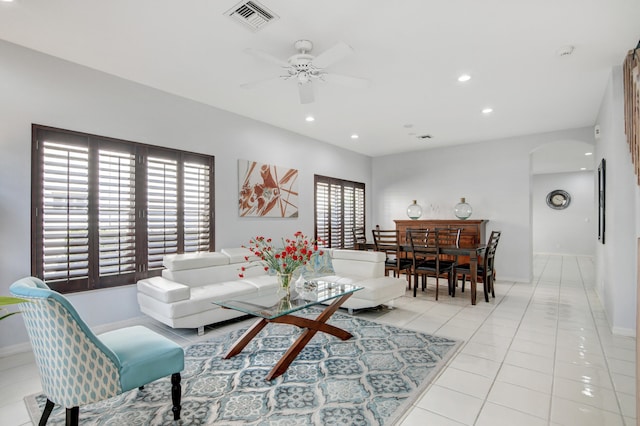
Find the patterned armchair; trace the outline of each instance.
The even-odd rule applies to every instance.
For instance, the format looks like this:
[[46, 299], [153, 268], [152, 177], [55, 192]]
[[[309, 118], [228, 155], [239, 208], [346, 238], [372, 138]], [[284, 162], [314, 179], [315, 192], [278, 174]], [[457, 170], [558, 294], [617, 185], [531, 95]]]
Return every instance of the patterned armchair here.
[[39, 278], [27, 277], [12, 284], [10, 290], [13, 295], [30, 301], [20, 306], [38, 367], [42, 385], [47, 401], [39, 425], [45, 425], [56, 403], [66, 408], [66, 425], [77, 425], [79, 418], [79, 406], [106, 399], [135, 388], [141, 388], [145, 385], [160, 378], [171, 375], [174, 420], [180, 420], [181, 401], [180, 373], [184, 367], [184, 351], [179, 345], [141, 326], [129, 327], [97, 335], [90, 330], [67, 299], [62, 295], [50, 289]]

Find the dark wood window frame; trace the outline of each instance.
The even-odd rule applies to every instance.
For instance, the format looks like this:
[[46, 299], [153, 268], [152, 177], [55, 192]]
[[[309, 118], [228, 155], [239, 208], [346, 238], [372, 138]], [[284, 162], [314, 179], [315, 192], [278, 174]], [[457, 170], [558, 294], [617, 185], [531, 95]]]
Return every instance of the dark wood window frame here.
[[161, 274], [163, 254], [215, 250], [214, 225], [214, 157], [206, 155], [34, 124], [32, 128], [32, 158], [31, 263], [32, 274], [42, 279], [53, 289], [66, 293], [133, 284], [140, 279]]
[[355, 243], [353, 235], [353, 228], [365, 228], [365, 220], [366, 192], [364, 183], [318, 175], [314, 175], [314, 228], [315, 238], [324, 241], [323, 247], [340, 248], [353, 248]]

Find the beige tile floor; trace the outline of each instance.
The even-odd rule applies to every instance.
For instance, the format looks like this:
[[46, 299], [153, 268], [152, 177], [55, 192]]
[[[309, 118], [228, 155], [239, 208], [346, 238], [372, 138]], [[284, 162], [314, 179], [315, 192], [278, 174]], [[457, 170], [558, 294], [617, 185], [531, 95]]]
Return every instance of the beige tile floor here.
[[[591, 258], [570, 256], [537, 256], [534, 260], [534, 280], [530, 283], [496, 282], [496, 299], [485, 304], [480, 293], [478, 305], [470, 306], [468, 291], [452, 299], [443, 294], [436, 303], [431, 289], [415, 298], [410, 293], [396, 302], [396, 308], [358, 312], [358, 316], [403, 327], [464, 340], [464, 345], [432, 385], [406, 414], [401, 426], [484, 425], [500, 426], [555, 425], [605, 426], [635, 425], [635, 339], [612, 335], [600, 302], [594, 290], [594, 266]], [[41, 389], [33, 358], [29, 352], [0, 359], [0, 423], [4, 425], [31, 425], [22, 398]], [[202, 339], [191, 330], [173, 330], [146, 318], [139, 318], [117, 326], [142, 323], [184, 345], [245, 325], [246, 320], [210, 328]]]

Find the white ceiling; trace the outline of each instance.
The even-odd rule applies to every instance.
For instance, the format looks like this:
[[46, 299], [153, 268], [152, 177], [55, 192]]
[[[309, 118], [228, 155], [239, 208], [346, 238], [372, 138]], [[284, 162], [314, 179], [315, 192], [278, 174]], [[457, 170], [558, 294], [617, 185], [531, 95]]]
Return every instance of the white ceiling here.
[[[234, 0], [16, 0], [12, 3], [0, 2], [0, 38], [80, 64], [372, 156], [594, 125], [611, 67], [621, 64], [627, 51], [635, 46], [640, 36], [640, 1], [636, 0], [396, 0], [259, 0], [281, 18], [255, 33], [223, 14], [238, 2]], [[295, 81], [273, 81], [251, 89], [240, 88], [240, 84], [279, 75], [278, 66], [243, 53], [246, 48], [258, 49], [284, 60], [294, 53], [293, 42], [301, 38], [313, 41], [316, 55], [343, 40], [356, 51], [327, 70], [370, 80], [369, 87], [362, 89], [347, 88], [336, 83], [317, 83], [315, 103], [300, 105]], [[556, 52], [567, 44], [576, 47], [572, 55], [560, 57]], [[473, 77], [467, 84], [456, 81], [461, 72]], [[495, 109], [489, 116], [480, 113], [485, 106]], [[419, 140], [416, 135], [432, 134], [432, 140]], [[317, 118], [312, 124], [303, 120], [309, 113]], [[357, 141], [350, 138], [352, 132], [361, 135]]]

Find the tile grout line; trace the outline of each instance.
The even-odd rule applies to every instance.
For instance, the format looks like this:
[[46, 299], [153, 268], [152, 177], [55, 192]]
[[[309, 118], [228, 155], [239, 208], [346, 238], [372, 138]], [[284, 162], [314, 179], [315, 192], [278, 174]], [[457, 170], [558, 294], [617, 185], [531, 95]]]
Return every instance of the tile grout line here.
[[[600, 331], [593, 313], [593, 308], [592, 302], [588, 295], [584, 283], [582, 271], [578, 263], [578, 271], [582, 285], [582, 289], [585, 295], [589, 309], [590, 314], [593, 322], [599, 345], [601, 350], [609, 379], [611, 382], [612, 387], [620, 417], [623, 425], [626, 424], [625, 417], [622, 409], [622, 405], [618, 396], [618, 392], [615, 388], [615, 383], [613, 379], [609, 363], [609, 358], [604, 349]], [[596, 407], [604, 411], [609, 411], [602, 408]], [[607, 318], [607, 324], [610, 326]]]
[[[479, 410], [473, 422], [474, 426], [478, 421], [480, 416], [484, 409], [488, 401], [488, 398], [504, 365], [506, 357], [521, 326], [523, 318], [531, 305], [531, 302], [534, 296], [538, 286], [542, 272], [541, 272], [539, 276], [534, 278], [535, 284], [533, 287], [526, 306], [523, 310], [520, 320], [506, 352], [505, 357], [500, 363], [500, 365], [483, 401]], [[505, 407], [533, 417], [540, 418], [533, 415], [510, 407]], [[516, 284], [513, 284], [505, 296], [501, 301], [502, 302], [511, 291]], [[545, 269], [548, 262], [548, 258], [545, 264]], [[551, 419], [546, 419], [548, 423]], [[502, 404], [496, 404], [502, 406]]]
[[561, 258], [560, 272], [558, 286], [558, 295], [556, 303], [557, 312], [556, 313], [555, 338], [554, 343], [553, 360], [553, 364], [551, 378], [551, 387], [549, 397], [548, 420], [550, 423], [551, 421], [554, 404], [553, 399], [554, 391], [556, 384], [556, 370], [558, 346], [560, 317], [561, 311], [561, 301], [560, 299], [562, 283], [562, 275], [564, 267], [564, 255]]
[[[435, 386], [438, 378], [443, 374], [446, 369], [450, 367], [453, 362], [462, 352], [462, 351], [473, 337], [482, 327], [484, 323], [504, 300], [515, 284], [513, 283], [507, 292], [495, 305], [469, 338], [463, 341], [463, 342], [458, 349], [456, 354], [449, 360], [447, 364], [434, 379], [422, 395], [423, 396], [427, 394], [428, 390]], [[438, 335], [438, 331], [447, 324], [455, 317], [461, 313], [465, 308], [460, 309], [432, 333]], [[426, 409], [424, 409], [426, 411], [448, 419], [457, 423], [461, 423], [456, 420], [439, 413]], [[412, 409], [422, 409], [415, 404], [414, 404]], [[484, 404], [484, 402], [479, 412], [480, 413]], [[471, 395], [467, 395], [476, 398], [478, 398]]]

